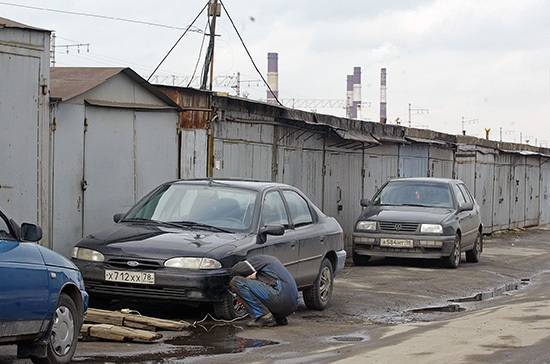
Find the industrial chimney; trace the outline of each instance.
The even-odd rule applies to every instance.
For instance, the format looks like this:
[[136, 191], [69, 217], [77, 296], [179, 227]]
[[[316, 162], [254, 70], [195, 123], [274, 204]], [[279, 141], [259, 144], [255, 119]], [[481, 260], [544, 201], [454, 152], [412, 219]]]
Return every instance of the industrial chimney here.
[[352, 108], [351, 117], [355, 119], [359, 117], [361, 106], [361, 67], [354, 67], [353, 72], [353, 89], [352, 104]]
[[272, 94], [268, 88], [267, 92], [267, 103], [276, 103], [276, 98], [278, 98], [278, 53], [268, 53], [267, 58], [268, 58], [267, 83], [273, 92]]
[[352, 105], [353, 93], [353, 75], [347, 75], [347, 79], [346, 98], [346, 116], [347, 118], [351, 118], [353, 103]]
[[380, 123], [385, 124], [386, 124], [387, 120], [387, 111], [386, 90], [386, 68], [381, 68], [380, 89]]

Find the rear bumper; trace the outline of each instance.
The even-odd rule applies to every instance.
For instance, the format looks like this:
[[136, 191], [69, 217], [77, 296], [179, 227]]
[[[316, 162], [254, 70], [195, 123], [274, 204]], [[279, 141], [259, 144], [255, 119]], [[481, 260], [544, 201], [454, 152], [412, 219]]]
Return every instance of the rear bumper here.
[[116, 299], [130, 298], [130, 299], [166, 301], [166, 300], [187, 302], [191, 301], [200, 302], [212, 302], [221, 301], [227, 292], [231, 275], [227, 270], [200, 271], [192, 271], [169, 268], [146, 270], [155, 274], [155, 284], [138, 284], [111, 282], [105, 280], [105, 269], [111, 269], [132, 271], [134, 269], [123, 269], [115, 267], [110, 267], [101, 263], [96, 263], [73, 260], [83, 274], [86, 290], [92, 296], [101, 296]]
[[[449, 236], [431, 235], [409, 234], [373, 233], [355, 232], [353, 235], [353, 250], [354, 254], [362, 255], [409, 258], [422, 258], [435, 259], [450, 256], [454, 246], [455, 236]], [[380, 246], [380, 238], [395, 239], [400, 239], [413, 240], [413, 248], [400, 248], [384, 247]], [[436, 247], [427, 247], [424, 242], [433, 242], [441, 245]]]

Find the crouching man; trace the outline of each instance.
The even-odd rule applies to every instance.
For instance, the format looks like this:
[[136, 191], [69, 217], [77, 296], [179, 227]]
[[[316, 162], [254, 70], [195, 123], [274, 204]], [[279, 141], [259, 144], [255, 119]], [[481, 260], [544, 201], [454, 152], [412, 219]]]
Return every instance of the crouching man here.
[[298, 291], [294, 278], [277, 258], [265, 255], [256, 255], [234, 265], [232, 269], [233, 277], [230, 283], [231, 290], [243, 300], [249, 314], [254, 319], [247, 324], [251, 327], [258, 327], [282, 325], [287, 325], [287, 317], [297, 309], [298, 301]]

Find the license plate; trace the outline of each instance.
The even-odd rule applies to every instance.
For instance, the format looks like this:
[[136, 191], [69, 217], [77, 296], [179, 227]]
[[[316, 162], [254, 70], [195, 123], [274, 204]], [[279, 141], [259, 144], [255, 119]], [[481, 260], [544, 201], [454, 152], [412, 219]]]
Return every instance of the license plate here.
[[105, 270], [105, 280], [107, 281], [128, 283], [141, 284], [155, 284], [155, 273], [145, 272], [122, 271], [116, 270]]
[[413, 240], [401, 239], [381, 239], [380, 242], [380, 246], [384, 247], [403, 248], [413, 248]]

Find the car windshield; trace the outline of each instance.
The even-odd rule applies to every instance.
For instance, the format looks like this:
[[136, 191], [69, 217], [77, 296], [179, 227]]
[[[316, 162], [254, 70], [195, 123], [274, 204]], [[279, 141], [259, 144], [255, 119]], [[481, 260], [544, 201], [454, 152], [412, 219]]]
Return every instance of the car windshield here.
[[376, 205], [416, 206], [446, 208], [453, 208], [453, 202], [448, 184], [438, 183], [428, 183], [405, 181], [396, 181], [389, 183], [378, 193], [373, 202]]
[[245, 189], [214, 185], [197, 185], [176, 183], [160, 189], [136, 205], [127, 215], [123, 221], [138, 221], [162, 223], [173, 223], [173, 226], [194, 227], [223, 231], [236, 232], [242, 232], [250, 230], [256, 204], [257, 192]]

